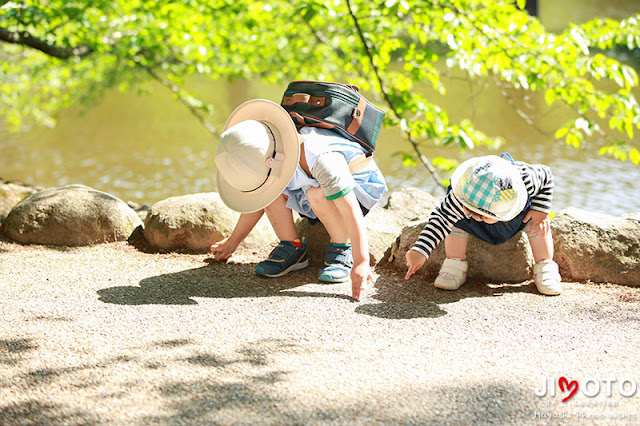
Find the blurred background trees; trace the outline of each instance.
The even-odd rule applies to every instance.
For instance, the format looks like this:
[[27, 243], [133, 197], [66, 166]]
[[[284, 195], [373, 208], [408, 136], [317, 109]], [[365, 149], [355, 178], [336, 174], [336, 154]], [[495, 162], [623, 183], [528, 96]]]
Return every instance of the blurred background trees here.
[[[216, 107], [184, 89], [186, 80], [196, 75], [216, 80], [255, 79], [286, 85], [289, 80], [309, 79], [355, 83], [387, 113], [386, 125], [400, 127], [411, 148], [397, 152], [404, 165], [423, 163], [439, 181], [437, 168], [450, 168], [455, 164], [442, 159], [432, 161], [423, 154], [429, 145], [457, 146], [463, 149], [500, 144], [500, 135], [485, 135], [468, 119], [452, 122], [449, 112], [425, 93], [447, 93], [442, 74], [454, 73], [471, 78], [491, 78], [509, 98], [522, 97], [531, 92], [540, 92], [547, 104], [563, 103], [573, 111], [573, 117], [556, 128], [553, 137], [575, 147], [587, 142], [598, 144], [599, 153], [640, 164], [639, 144], [633, 133], [640, 128], [640, 109], [631, 89], [639, 83], [635, 70], [607, 54], [616, 49], [640, 50], [640, 15], [618, 21], [600, 18], [576, 25], [556, 34], [547, 31], [537, 18], [524, 11], [525, 1], [455, 0], [412, 1], [326, 0], [78, 0], [0, 1], [0, 95], [4, 124], [15, 131], [29, 121], [55, 127], [57, 113], [70, 105], [90, 105], [111, 89], [133, 91], [151, 79], [160, 83], [193, 113], [214, 136], [221, 131], [208, 122]], [[516, 101], [512, 107], [526, 120], [529, 112]]]

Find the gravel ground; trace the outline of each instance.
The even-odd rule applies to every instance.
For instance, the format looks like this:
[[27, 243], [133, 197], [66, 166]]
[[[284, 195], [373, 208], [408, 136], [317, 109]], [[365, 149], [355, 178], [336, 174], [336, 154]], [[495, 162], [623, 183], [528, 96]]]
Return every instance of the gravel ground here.
[[[381, 269], [379, 279], [358, 304], [350, 299], [350, 284], [320, 284], [313, 267], [275, 281], [254, 276], [253, 267], [263, 253], [239, 253], [234, 264], [220, 264], [203, 255], [144, 253], [123, 242], [80, 248], [58, 248], [16, 245], [0, 238], [0, 424], [467, 424], [472, 423], [531, 424], [562, 423], [611, 424], [640, 424], [640, 389], [628, 396], [634, 385], [640, 387], [640, 289], [609, 284], [567, 283], [561, 297], [540, 296], [531, 282], [512, 284], [467, 283], [457, 292], [438, 291], [420, 274], [406, 282], [400, 272]], [[564, 403], [569, 391], [537, 396], [543, 380], [557, 384], [560, 376], [578, 380], [579, 391]]]

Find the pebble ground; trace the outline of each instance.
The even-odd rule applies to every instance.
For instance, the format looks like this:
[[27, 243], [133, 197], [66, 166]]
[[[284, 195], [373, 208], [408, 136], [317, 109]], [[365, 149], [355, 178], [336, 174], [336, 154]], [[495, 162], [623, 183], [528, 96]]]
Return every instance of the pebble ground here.
[[[252, 269], [263, 253], [240, 252], [233, 263], [219, 264], [205, 255], [143, 253], [125, 242], [78, 248], [21, 246], [0, 238], [0, 425], [42, 424], [332, 424], [640, 424], [640, 289], [612, 284], [566, 283], [564, 293], [556, 297], [541, 296], [530, 281], [518, 284], [466, 283], [458, 292], [437, 291], [423, 274], [405, 282], [402, 271], [382, 268], [378, 279], [358, 303], [350, 299], [350, 284], [323, 284], [317, 281], [314, 267], [277, 280], [255, 277]], [[564, 403], [570, 391], [558, 389], [559, 376], [578, 381], [578, 391]], [[555, 390], [540, 396], [543, 381]]]

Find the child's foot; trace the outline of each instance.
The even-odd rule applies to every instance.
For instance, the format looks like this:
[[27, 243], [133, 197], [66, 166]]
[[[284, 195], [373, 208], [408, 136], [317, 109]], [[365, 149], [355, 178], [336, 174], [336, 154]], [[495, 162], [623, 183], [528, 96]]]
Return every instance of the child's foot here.
[[434, 286], [441, 289], [450, 290], [456, 290], [466, 281], [467, 261], [462, 260], [455, 258], [450, 259], [448, 257], [443, 263], [438, 275], [434, 282]]
[[318, 280], [325, 282], [336, 283], [348, 281], [353, 264], [352, 250], [350, 244], [338, 244], [330, 243], [330, 244], [326, 251], [323, 265], [320, 269], [318, 275]]
[[267, 260], [260, 262], [255, 269], [257, 275], [268, 277], [280, 277], [285, 275], [290, 272], [306, 268], [309, 264], [307, 255], [306, 240], [303, 237], [300, 248], [290, 241], [281, 241], [270, 254]]
[[559, 273], [558, 265], [552, 260], [542, 260], [534, 265], [533, 271], [534, 273], [534, 281], [537, 288], [540, 293], [546, 295], [558, 295], [562, 293], [563, 288], [561, 282], [561, 277]]

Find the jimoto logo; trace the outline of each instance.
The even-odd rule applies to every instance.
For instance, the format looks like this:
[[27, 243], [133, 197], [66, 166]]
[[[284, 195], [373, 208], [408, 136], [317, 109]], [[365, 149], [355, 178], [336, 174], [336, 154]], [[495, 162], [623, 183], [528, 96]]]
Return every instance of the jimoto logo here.
[[579, 392], [586, 397], [591, 398], [601, 395], [612, 397], [618, 395], [624, 397], [632, 397], [636, 395], [638, 389], [638, 385], [635, 379], [630, 377], [616, 378], [601, 378], [589, 377], [582, 380], [572, 379], [563, 376], [556, 379], [541, 378], [540, 385], [535, 391], [536, 396], [542, 397], [546, 396], [553, 397], [557, 395], [562, 398], [562, 402], [567, 402]]
[[569, 382], [565, 377], [560, 377], [558, 380], [558, 384], [560, 388], [561, 391], [564, 392], [566, 387], [566, 391], [570, 393], [561, 401], [565, 402], [571, 398], [577, 391], [579, 386], [577, 381], [573, 380]]

